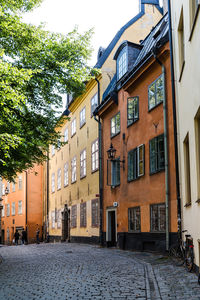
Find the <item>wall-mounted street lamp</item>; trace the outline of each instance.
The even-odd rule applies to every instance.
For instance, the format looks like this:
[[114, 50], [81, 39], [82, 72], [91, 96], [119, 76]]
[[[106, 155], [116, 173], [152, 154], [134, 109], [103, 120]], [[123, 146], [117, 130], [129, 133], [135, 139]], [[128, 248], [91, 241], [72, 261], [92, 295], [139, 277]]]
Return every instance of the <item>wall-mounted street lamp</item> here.
[[118, 161], [118, 162], [123, 164], [123, 168], [124, 170], [125, 160], [124, 158], [123, 160], [115, 159], [116, 151], [116, 150], [113, 146], [111, 142], [110, 147], [107, 151], [108, 159], [112, 161]]

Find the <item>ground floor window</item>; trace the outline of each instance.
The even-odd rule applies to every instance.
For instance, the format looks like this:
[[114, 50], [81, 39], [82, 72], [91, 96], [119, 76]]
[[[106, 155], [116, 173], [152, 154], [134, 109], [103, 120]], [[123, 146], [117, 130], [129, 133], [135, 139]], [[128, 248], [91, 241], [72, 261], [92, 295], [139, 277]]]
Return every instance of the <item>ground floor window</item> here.
[[151, 216], [151, 231], [158, 232], [164, 232], [166, 228], [166, 217], [165, 204], [163, 203], [161, 204], [155, 204], [150, 206]]
[[92, 210], [92, 227], [98, 227], [99, 223], [99, 201], [98, 199], [94, 199], [94, 201], [93, 199], [91, 204]]
[[73, 205], [71, 209], [71, 227], [74, 228], [77, 226], [77, 206], [75, 205]]
[[86, 219], [86, 202], [82, 203], [80, 205], [80, 227], [86, 227], [87, 222]]
[[134, 208], [129, 208], [128, 211], [128, 225], [129, 231], [136, 232], [142, 231], [141, 230], [141, 220], [140, 211], [140, 207], [132, 207]]

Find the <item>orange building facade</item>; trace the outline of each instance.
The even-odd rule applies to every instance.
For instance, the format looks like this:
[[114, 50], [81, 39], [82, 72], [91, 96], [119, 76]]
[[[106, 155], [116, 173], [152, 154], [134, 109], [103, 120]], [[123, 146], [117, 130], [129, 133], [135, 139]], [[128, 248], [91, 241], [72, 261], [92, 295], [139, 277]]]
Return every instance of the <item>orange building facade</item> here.
[[147, 250], [167, 250], [177, 237], [177, 202], [174, 145], [173, 109], [171, 95], [170, 52], [168, 38], [168, 19], [167, 14], [140, 44], [135, 44], [124, 41], [118, 49], [114, 57], [117, 65], [117, 74], [104, 94], [103, 100], [96, 113], [102, 118], [102, 131], [103, 171], [104, 175], [103, 186], [103, 230], [104, 240], [108, 247], [116, 245], [124, 249]]
[[27, 241], [31, 243], [36, 241], [36, 231], [39, 226], [40, 232], [40, 239], [42, 236], [42, 180], [43, 169], [42, 165], [36, 165], [32, 168], [18, 175], [15, 181], [11, 183], [4, 180], [1, 181], [2, 200], [3, 210], [2, 208], [1, 230], [1, 243], [11, 245], [13, 242], [14, 234], [17, 229], [21, 236], [22, 229], [27, 231]]

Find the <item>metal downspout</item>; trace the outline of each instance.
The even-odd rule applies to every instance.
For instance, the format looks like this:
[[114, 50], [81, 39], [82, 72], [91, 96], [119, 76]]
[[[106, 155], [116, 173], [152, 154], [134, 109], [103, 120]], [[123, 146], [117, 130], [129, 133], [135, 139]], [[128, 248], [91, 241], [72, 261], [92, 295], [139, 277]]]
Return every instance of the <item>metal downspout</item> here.
[[167, 118], [167, 112], [166, 93], [166, 70], [164, 65], [157, 57], [155, 53], [153, 51], [154, 57], [159, 64], [162, 68], [163, 80], [163, 88], [164, 92], [163, 103], [163, 108], [164, 128], [164, 143], [165, 163], [165, 200], [166, 218], [166, 251], [170, 250], [169, 249], [169, 172], [168, 153], [168, 137]]
[[176, 178], [176, 182], [177, 200], [177, 204], [178, 222], [178, 226], [181, 233], [181, 203], [180, 192], [179, 167], [178, 152], [177, 133], [177, 124], [176, 109], [176, 105], [175, 86], [175, 81], [174, 68], [173, 49], [172, 33], [171, 18], [171, 5], [170, 0], [168, 0], [168, 6], [169, 26], [169, 33], [170, 53], [170, 58], [171, 72], [171, 76], [172, 96], [173, 113], [174, 129], [174, 140], [175, 154], [175, 158]]
[[[97, 120], [96, 116], [94, 116], [95, 121], [99, 122], [98, 123], [98, 136], [99, 154], [99, 229], [100, 245], [103, 246], [103, 182], [102, 165], [102, 137], [101, 132], [102, 126], [101, 128], [100, 116]], [[98, 85], [98, 105], [100, 105], [100, 83], [98, 79], [96, 77], [95, 79]]]
[[47, 153], [47, 191], [46, 198], [47, 196], [46, 201], [47, 199], [46, 208], [46, 240], [48, 243], [49, 239], [49, 150]]

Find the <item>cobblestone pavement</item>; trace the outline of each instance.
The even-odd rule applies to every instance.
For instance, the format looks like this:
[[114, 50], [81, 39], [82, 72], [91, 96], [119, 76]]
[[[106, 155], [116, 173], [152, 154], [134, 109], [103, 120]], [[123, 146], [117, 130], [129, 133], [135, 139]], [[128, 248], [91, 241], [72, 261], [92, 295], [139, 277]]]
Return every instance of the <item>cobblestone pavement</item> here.
[[0, 300], [36, 300], [40, 299], [45, 300], [85, 300], [110, 299], [121, 300], [152, 300], [157, 299], [168, 300], [177, 299], [181, 300], [188, 299], [193, 300], [200, 299], [200, 287], [197, 282], [197, 276], [192, 273], [188, 273], [182, 266], [178, 266], [172, 260], [162, 256], [146, 253], [139, 253], [114, 249], [101, 248], [97, 246], [83, 245], [77, 244], [58, 243], [54, 244], [46, 244], [19, 246], [1, 247], [0, 252], [2, 259], [0, 266]]

